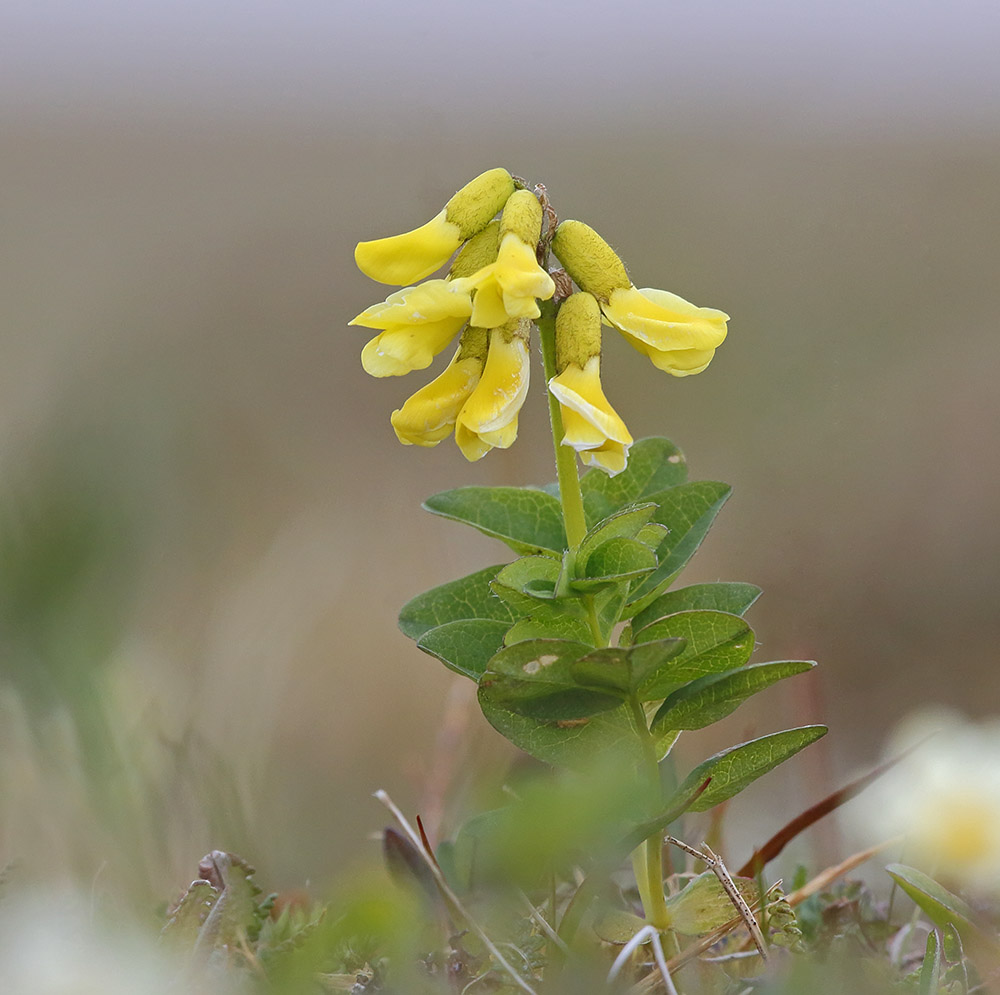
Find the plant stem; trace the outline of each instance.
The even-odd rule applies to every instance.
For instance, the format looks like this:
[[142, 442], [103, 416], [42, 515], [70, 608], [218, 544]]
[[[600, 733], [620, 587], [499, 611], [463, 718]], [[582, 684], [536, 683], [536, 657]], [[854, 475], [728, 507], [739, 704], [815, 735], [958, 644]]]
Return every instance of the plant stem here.
[[[564, 432], [559, 404], [552, 393], [548, 392], [549, 415], [554, 447], [558, 482], [568, 546], [571, 552], [578, 547], [587, 530], [575, 452], [571, 447], [560, 445]], [[541, 302], [541, 315], [536, 322], [539, 329], [546, 383], [556, 375], [555, 342], [555, 315], [556, 307], [553, 301]]]
[[[633, 856], [633, 863], [647, 921], [661, 931], [670, 925], [670, 916], [666, 906], [663, 889], [662, 833], [658, 832], [648, 838]], [[645, 771], [650, 790], [650, 816], [662, 807], [662, 792], [654, 738], [649, 729], [645, 713], [637, 697], [633, 695], [628, 701], [643, 749]]]

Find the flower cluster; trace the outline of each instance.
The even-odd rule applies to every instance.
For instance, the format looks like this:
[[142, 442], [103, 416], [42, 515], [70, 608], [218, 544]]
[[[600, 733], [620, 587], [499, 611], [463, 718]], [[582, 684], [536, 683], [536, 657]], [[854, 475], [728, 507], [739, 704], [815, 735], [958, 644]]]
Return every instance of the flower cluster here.
[[[625, 468], [632, 437], [604, 395], [600, 381], [601, 324], [608, 323], [658, 367], [678, 377], [697, 373], [706, 368], [726, 334], [726, 314], [697, 306], [665, 291], [634, 288], [620, 259], [599, 235], [580, 221], [566, 221], [543, 234], [543, 210], [538, 198], [502, 168], [482, 173], [455, 194], [440, 213], [421, 227], [397, 236], [359, 243], [354, 256], [363, 273], [381, 282], [407, 286], [359, 314], [351, 323], [378, 331], [361, 352], [364, 369], [375, 377], [397, 376], [425, 368], [458, 337], [458, 348], [446, 369], [393, 412], [391, 420], [399, 440], [406, 445], [434, 446], [453, 433], [464, 456], [474, 461], [493, 448], [508, 448], [516, 438], [518, 415], [529, 385], [529, 329], [542, 313], [539, 302], [554, 298], [557, 283], [542, 264], [550, 248], [580, 291], [558, 299], [555, 323], [555, 372], [549, 371], [549, 389], [558, 401], [562, 424], [561, 443], [576, 450], [583, 462], [614, 474]], [[446, 277], [424, 280], [454, 257]]]

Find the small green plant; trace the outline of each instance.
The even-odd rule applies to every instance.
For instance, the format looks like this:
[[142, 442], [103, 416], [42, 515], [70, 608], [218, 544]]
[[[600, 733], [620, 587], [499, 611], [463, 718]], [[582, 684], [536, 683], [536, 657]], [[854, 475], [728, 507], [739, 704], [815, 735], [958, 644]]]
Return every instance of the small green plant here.
[[[419, 594], [401, 610], [399, 625], [419, 648], [478, 685], [478, 702], [491, 725], [522, 750], [551, 765], [593, 773], [597, 767], [617, 788], [602, 820], [620, 845], [609, 850], [621, 858], [631, 849], [643, 915], [630, 929], [707, 931], [733, 915], [740, 893], [730, 879], [724, 894], [712, 872], [669, 900], [664, 891], [663, 832], [684, 813], [710, 810], [826, 733], [819, 725], [787, 729], [721, 751], [679, 778], [667, 761], [681, 732], [709, 726], [776, 682], [811, 669], [812, 661], [751, 662], [755, 635], [743, 616], [761, 592], [746, 582], [674, 586], [731, 492], [724, 482], [688, 481], [685, 455], [665, 437], [634, 440], [600, 388], [602, 323], [609, 324], [658, 368], [679, 377], [704, 371], [726, 336], [727, 316], [660, 290], [637, 290], [618, 256], [596, 232], [581, 221], [559, 221], [546, 193], [496, 168], [474, 179], [429, 223], [407, 234], [359, 244], [355, 259], [366, 274], [388, 284], [419, 280], [455, 256], [447, 277], [403, 288], [351, 322], [378, 330], [361, 355], [366, 370], [376, 376], [400, 375], [424, 367], [458, 335], [459, 344], [449, 367], [392, 414], [392, 425], [402, 443], [432, 446], [451, 436], [469, 460], [512, 444], [529, 380], [531, 340], [537, 330], [548, 397], [558, 482], [540, 487], [462, 487], [433, 495], [423, 507], [501, 541], [518, 557]], [[558, 935], [568, 942], [585, 911], [579, 899], [563, 916]], [[706, 891], [722, 896], [723, 906], [699, 917], [689, 913]], [[590, 467], [581, 477], [576, 459]]]

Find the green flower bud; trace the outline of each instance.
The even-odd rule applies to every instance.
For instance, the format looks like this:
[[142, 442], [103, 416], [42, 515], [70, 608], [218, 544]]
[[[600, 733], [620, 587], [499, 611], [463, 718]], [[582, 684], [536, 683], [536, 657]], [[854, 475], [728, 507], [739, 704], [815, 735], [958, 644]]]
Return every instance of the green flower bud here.
[[500, 236], [501, 240], [507, 235], [513, 233], [523, 243], [535, 249], [540, 237], [543, 213], [541, 205], [533, 193], [526, 190], [519, 190], [512, 194], [505, 204], [501, 218]]
[[468, 240], [457, 255], [450, 269], [450, 277], [455, 278], [469, 277], [496, 261], [498, 255], [500, 224], [499, 220], [493, 220], [483, 229]]
[[445, 213], [448, 222], [457, 226], [462, 240], [468, 239], [484, 228], [504, 206], [514, 191], [514, 182], [508, 171], [502, 168], [496, 168], [483, 173], [461, 188], [446, 204]]
[[556, 315], [555, 328], [556, 370], [560, 374], [571, 364], [583, 369], [591, 357], [601, 355], [601, 314], [599, 305], [594, 296], [586, 292], [578, 292], [563, 301]]
[[552, 250], [574, 281], [580, 288], [594, 295], [602, 304], [607, 302], [615, 289], [631, 287], [631, 282], [623, 263], [611, 247], [589, 226], [579, 221], [567, 220], [558, 225], [551, 246]]

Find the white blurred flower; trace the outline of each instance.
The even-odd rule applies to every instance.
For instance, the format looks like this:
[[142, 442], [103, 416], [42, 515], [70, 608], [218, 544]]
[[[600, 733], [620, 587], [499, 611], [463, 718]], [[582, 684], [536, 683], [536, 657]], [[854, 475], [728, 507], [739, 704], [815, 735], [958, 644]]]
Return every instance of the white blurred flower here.
[[30, 895], [5, 892], [0, 907], [0, 991], [5, 995], [175, 995], [180, 989], [187, 995], [223, 995], [237, 990], [228, 977], [216, 971], [207, 971], [195, 977], [184, 977], [181, 989], [177, 988], [183, 965], [156, 944], [156, 935], [104, 924], [82, 900], [73, 894]]
[[890, 739], [888, 751], [891, 756], [916, 743], [913, 752], [863, 793], [849, 812], [863, 827], [883, 838], [905, 833], [907, 843], [903, 860], [942, 880], [977, 891], [1000, 890], [1000, 721], [971, 724], [950, 713], [939, 713], [935, 716], [919, 715], [907, 720]]

